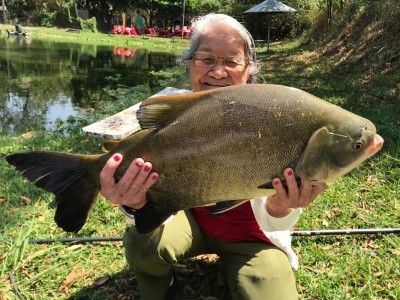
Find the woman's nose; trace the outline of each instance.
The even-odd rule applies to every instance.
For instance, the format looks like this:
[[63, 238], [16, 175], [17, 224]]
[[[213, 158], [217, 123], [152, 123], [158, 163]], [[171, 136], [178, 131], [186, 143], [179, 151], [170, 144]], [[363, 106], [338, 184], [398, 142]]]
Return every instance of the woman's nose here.
[[225, 60], [219, 59], [215, 66], [209, 71], [208, 75], [217, 79], [223, 78], [228, 76], [228, 74], [225, 68], [224, 61]]

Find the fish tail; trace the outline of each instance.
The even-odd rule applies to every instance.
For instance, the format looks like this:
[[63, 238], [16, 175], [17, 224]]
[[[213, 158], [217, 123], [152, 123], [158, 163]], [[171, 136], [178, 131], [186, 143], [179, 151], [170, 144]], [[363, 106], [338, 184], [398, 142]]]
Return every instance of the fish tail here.
[[42, 151], [32, 151], [34, 152], [20, 153], [13, 154], [6, 157], [7, 162], [15, 167], [27, 179], [35, 183], [36, 186], [46, 191], [54, 193], [57, 205], [55, 217], [55, 221], [59, 227], [68, 232], [77, 232], [82, 228], [85, 223], [90, 210], [95, 201], [100, 189], [99, 175], [100, 171], [96, 172], [96, 163], [100, 155], [79, 155]]

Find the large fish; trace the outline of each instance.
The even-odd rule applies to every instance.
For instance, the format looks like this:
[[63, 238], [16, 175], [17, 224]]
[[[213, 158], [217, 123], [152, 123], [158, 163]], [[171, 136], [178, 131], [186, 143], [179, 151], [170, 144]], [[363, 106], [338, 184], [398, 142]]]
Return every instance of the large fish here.
[[261, 84], [226, 87], [214, 90], [183, 95], [157, 97], [144, 100], [136, 115], [143, 130], [118, 142], [108, 142], [105, 146], [110, 152], [99, 155], [79, 155], [40, 151], [12, 154], [5, 159], [38, 187], [55, 194], [57, 205], [55, 222], [66, 231], [78, 232], [84, 224], [100, 188], [99, 175], [107, 160], [117, 151], [125, 157], [114, 177], [119, 180], [133, 159], [140, 157], [153, 164], [153, 170], [159, 172], [159, 179], [147, 194], [149, 202], [144, 208], [135, 213], [137, 230], [142, 233], [151, 232], [178, 210], [217, 203], [215, 214], [247, 199], [274, 194], [271, 183], [273, 177], [281, 177], [284, 169], [291, 165], [301, 180], [313, 183], [328, 182], [345, 174], [381, 149], [384, 140], [376, 133], [375, 125], [368, 120], [327, 102], [299, 89], [276, 85]]

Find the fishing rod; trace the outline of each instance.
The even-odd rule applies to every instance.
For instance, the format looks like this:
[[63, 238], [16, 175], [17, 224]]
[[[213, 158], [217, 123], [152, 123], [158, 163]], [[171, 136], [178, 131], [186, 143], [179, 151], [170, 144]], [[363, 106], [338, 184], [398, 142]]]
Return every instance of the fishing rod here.
[[400, 228], [375, 228], [373, 229], [354, 229], [332, 230], [321, 230], [299, 231], [292, 231], [291, 234], [293, 236], [315, 236], [336, 235], [346, 235], [367, 234], [389, 234], [391, 233], [396, 234], [400, 234]]
[[[377, 234], [400, 234], [400, 228], [376, 228], [374, 229], [354, 229], [332, 230], [320, 230], [298, 231], [292, 231], [290, 235], [294, 237], [311, 236], [318, 236], [341, 235], [354, 235]], [[29, 240], [29, 243], [36, 244], [41, 244], [64, 243], [83, 243], [106, 242], [119, 242], [123, 240], [124, 237], [118, 236], [116, 237], [92, 237], [72, 238], [50, 239], [33, 239]]]

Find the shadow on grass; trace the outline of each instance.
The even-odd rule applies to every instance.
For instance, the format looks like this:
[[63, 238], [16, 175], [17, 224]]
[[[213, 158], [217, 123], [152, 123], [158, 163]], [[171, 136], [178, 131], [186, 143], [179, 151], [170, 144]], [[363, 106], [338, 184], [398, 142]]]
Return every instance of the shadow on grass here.
[[[209, 261], [206, 254], [202, 259], [191, 259], [185, 260], [176, 265], [175, 268], [178, 280], [178, 285], [176, 293], [173, 299], [201, 299], [204, 297], [213, 297], [220, 300], [229, 300], [230, 296], [228, 288], [223, 278], [220, 263], [218, 259]], [[91, 299], [97, 300], [108, 299], [114, 300], [121, 299], [140, 299], [140, 296], [134, 271], [130, 269], [125, 269], [120, 272], [103, 279], [107, 281], [102, 284], [89, 286], [82, 289], [77, 292], [66, 297], [68, 300]]]

